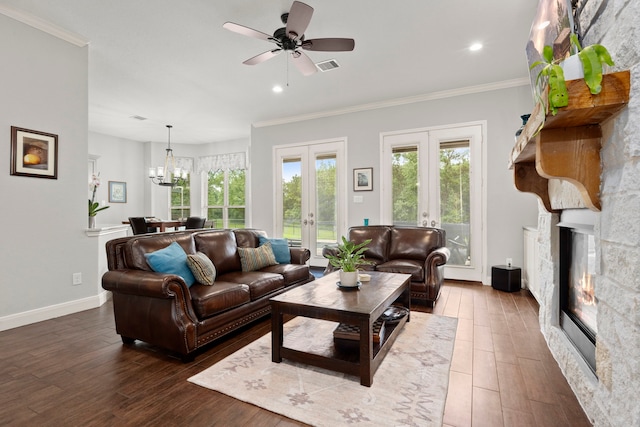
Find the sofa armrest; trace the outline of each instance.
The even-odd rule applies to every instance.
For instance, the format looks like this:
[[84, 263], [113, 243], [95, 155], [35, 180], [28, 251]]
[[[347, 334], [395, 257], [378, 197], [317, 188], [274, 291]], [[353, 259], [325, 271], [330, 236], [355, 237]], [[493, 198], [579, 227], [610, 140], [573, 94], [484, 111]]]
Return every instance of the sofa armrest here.
[[448, 260], [450, 256], [450, 250], [445, 247], [440, 247], [430, 252], [425, 261], [425, 267], [427, 271], [431, 268], [434, 268], [440, 266], [445, 265]]
[[118, 293], [143, 296], [157, 298], [175, 298], [177, 289], [182, 294], [190, 295], [188, 289], [182, 278], [176, 275], [139, 270], [116, 270], [106, 272], [102, 278], [102, 287], [107, 290]]
[[290, 247], [291, 261], [292, 264], [304, 265], [310, 258], [311, 254], [309, 249], [300, 247]]
[[[328, 259], [330, 255], [331, 256], [336, 256], [338, 251], [337, 247], [338, 246], [335, 245], [331, 246], [324, 246], [322, 252], [323, 257]], [[330, 262], [328, 262], [323, 274], [326, 275], [337, 270], [337, 268], [333, 266]]]
[[188, 354], [197, 348], [197, 327], [199, 322], [192, 305], [190, 292], [184, 281], [180, 276], [140, 270], [118, 270], [105, 272], [102, 279], [102, 287], [112, 292], [116, 332], [122, 336], [124, 343], [138, 339], [184, 355]]

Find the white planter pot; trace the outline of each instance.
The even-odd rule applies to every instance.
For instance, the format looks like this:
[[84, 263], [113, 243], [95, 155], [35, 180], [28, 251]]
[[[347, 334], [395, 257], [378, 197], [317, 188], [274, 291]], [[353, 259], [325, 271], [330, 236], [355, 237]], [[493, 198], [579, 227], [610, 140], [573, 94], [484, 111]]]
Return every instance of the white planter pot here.
[[580, 79], [584, 78], [584, 74], [583, 67], [582, 63], [578, 55], [572, 55], [563, 61], [559, 63], [563, 70], [565, 80], [573, 80]]
[[358, 272], [345, 272], [341, 270], [340, 271], [340, 285], [344, 287], [354, 287], [358, 286]]

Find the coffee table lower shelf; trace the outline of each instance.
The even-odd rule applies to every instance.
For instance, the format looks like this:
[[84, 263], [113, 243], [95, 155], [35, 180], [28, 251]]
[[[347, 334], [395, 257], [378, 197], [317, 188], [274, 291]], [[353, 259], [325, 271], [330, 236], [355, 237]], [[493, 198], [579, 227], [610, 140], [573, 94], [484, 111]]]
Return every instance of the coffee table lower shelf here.
[[[288, 360], [359, 377], [362, 385], [371, 387], [373, 375], [390, 349], [407, 320], [406, 317], [395, 323], [385, 325], [385, 333], [380, 343], [373, 342], [371, 361], [367, 361], [366, 356], [361, 358], [360, 340], [356, 341], [342, 339], [336, 340], [331, 336], [325, 338], [324, 353], [312, 352], [308, 349], [280, 347], [280, 357]], [[273, 362], [280, 362], [278, 359]]]

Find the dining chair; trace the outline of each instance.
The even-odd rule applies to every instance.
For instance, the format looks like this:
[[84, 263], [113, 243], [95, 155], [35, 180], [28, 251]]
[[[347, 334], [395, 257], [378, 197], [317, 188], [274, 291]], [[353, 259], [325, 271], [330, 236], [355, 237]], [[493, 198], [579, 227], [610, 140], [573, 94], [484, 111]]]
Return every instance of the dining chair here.
[[206, 218], [202, 217], [188, 217], [185, 224], [185, 229], [195, 229], [204, 228]]
[[155, 231], [155, 228], [148, 228], [145, 217], [129, 217], [129, 222], [132, 228], [134, 235], [150, 233]]

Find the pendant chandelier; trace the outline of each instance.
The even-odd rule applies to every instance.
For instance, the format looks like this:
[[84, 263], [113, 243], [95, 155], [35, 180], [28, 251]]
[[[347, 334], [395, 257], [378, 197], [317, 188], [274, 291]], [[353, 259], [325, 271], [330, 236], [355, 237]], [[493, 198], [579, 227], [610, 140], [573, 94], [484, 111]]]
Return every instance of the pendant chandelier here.
[[171, 187], [175, 186], [180, 178], [187, 179], [187, 170], [183, 171], [175, 166], [175, 159], [170, 144], [170, 136], [172, 125], [165, 125], [168, 129], [168, 144], [165, 158], [164, 167], [149, 168], [149, 177], [153, 183], [162, 186], [167, 186]]

